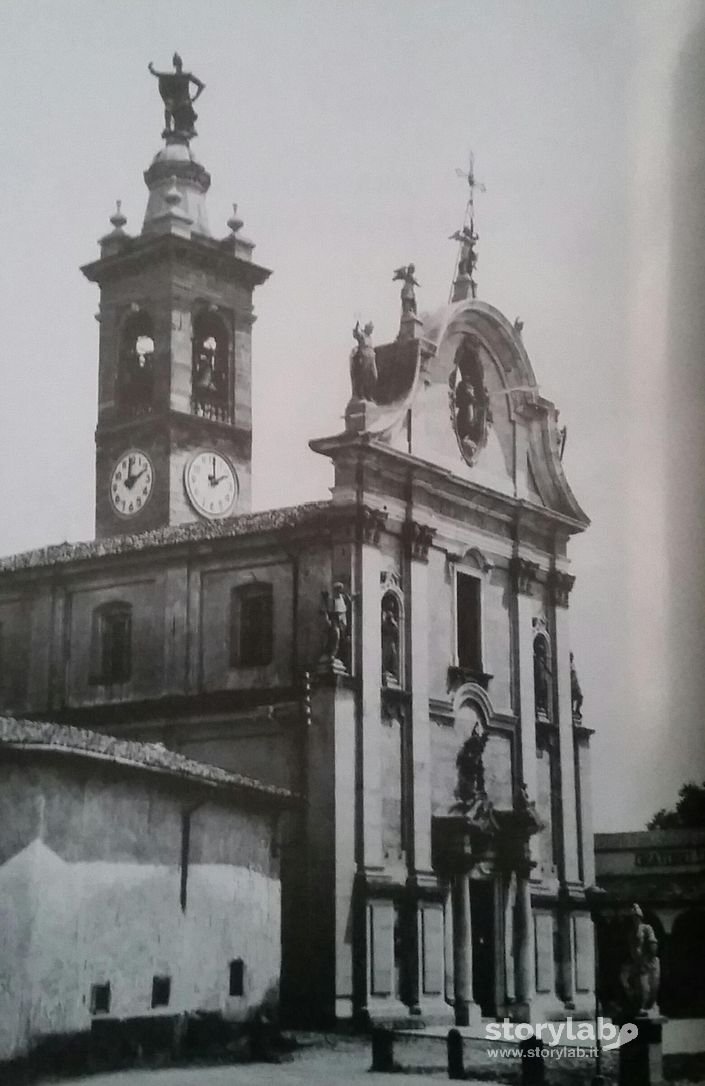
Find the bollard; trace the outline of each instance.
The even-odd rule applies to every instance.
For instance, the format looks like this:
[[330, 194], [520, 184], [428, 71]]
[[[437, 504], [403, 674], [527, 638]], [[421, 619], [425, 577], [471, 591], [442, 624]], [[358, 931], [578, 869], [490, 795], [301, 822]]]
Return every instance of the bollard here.
[[521, 1056], [521, 1080], [522, 1086], [544, 1086], [545, 1080], [545, 1074], [544, 1061], [541, 1055], [541, 1043], [537, 1038], [532, 1037], [520, 1042]]
[[392, 1073], [396, 1068], [394, 1061], [393, 1044], [393, 1032], [387, 1029], [380, 1027], [372, 1029], [372, 1071]]
[[619, 1047], [619, 1086], [662, 1086], [663, 1082], [662, 1026], [666, 1019], [661, 1016], [645, 1017], [638, 1016], [634, 1021], [638, 1029], [638, 1033], [635, 1039]]
[[463, 1050], [463, 1039], [458, 1029], [451, 1029], [448, 1033], [447, 1040], [448, 1076], [451, 1080], [464, 1080], [466, 1077], [464, 1065]]

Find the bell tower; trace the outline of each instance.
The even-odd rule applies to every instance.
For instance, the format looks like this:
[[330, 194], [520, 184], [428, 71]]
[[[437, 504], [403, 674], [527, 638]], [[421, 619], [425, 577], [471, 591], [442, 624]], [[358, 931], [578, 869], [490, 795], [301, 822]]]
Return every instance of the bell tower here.
[[176, 53], [173, 72], [159, 73], [150, 65], [165, 106], [164, 143], [144, 175], [149, 194], [141, 234], [130, 237], [119, 203], [111, 220], [112, 230], [100, 240], [100, 258], [82, 268], [83, 274], [100, 288], [99, 392], [96, 437], [96, 537], [129, 534], [201, 520], [212, 520], [248, 512], [251, 504], [251, 339], [254, 289], [271, 274], [252, 260], [254, 244], [242, 236], [236, 205], [225, 239], [213, 238], [208, 225], [206, 199], [211, 177], [190, 149], [196, 115], [192, 105], [205, 85], [184, 68]]

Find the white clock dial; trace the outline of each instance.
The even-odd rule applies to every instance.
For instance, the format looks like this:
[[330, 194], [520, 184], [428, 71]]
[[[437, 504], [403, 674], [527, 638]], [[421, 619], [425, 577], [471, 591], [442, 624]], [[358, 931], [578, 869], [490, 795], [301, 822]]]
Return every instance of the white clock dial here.
[[228, 516], [233, 510], [238, 495], [238, 482], [234, 467], [220, 454], [212, 450], [198, 452], [187, 463], [184, 476], [186, 491], [193, 506], [201, 515], [213, 519]]
[[114, 467], [110, 481], [110, 499], [115, 512], [122, 517], [132, 517], [139, 513], [151, 496], [153, 486], [154, 474], [151, 462], [145, 453], [137, 449], [131, 449], [123, 454]]

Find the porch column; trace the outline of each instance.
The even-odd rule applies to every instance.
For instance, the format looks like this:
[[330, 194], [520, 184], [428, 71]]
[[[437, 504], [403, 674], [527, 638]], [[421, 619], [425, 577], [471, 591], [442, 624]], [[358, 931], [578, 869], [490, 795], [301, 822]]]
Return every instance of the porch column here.
[[456, 1025], [468, 1025], [470, 1020], [470, 1008], [473, 1002], [473, 978], [472, 929], [469, 872], [456, 874], [453, 881], [454, 990]]
[[517, 997], [519, 1001], [529, 1003], [536, 995], [535, 979], [535, 942], [530, 883], [528, 874], [519, 873], [517, 881], [517, 913], [519, 941], [517, 960]]
[[455, 944], [454, 937], [453, 914], [454, 886], [451, 882], [448, 888], [444, 908], [444, 948], [445, 970], [445, 998], [447, 1003], [453, 1005], [455, 998], [454, 963], [454, 950]]
[[517, 889], [516, 873], [512, 871], [507, 884], [506, 889], [504, 916], [504, 964], [505, 1002], [513, 1003], [516, 997], [515, 941], [515, 920]]

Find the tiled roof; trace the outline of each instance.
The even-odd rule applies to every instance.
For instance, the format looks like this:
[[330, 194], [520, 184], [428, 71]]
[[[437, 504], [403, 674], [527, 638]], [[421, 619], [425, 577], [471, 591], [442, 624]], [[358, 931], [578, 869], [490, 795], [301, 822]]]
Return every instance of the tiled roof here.
[[139, 533], [83, 542], [57, 544], [0, 558], [0, 573], [63, 564], [78, 560], [149, 550], [182, 543], [224, 538], [233, 538], [249, 534], [294, 527], [317, 517], [331, 508], [331, 501], [324, 500], [212, 521], [172, 526]]
[[47, 721], [31, 721], [0, 716], [0, 749], [7, 747], [83, 757], [136, 769], [147, 770], [228, 791], [260, 796], [275, 801], [286, 801], [293, 798], [293, 794], [286, 789], [268, 784], [204, 763], [193, 760], [157, 744], [118, 738], [84, 729]]

